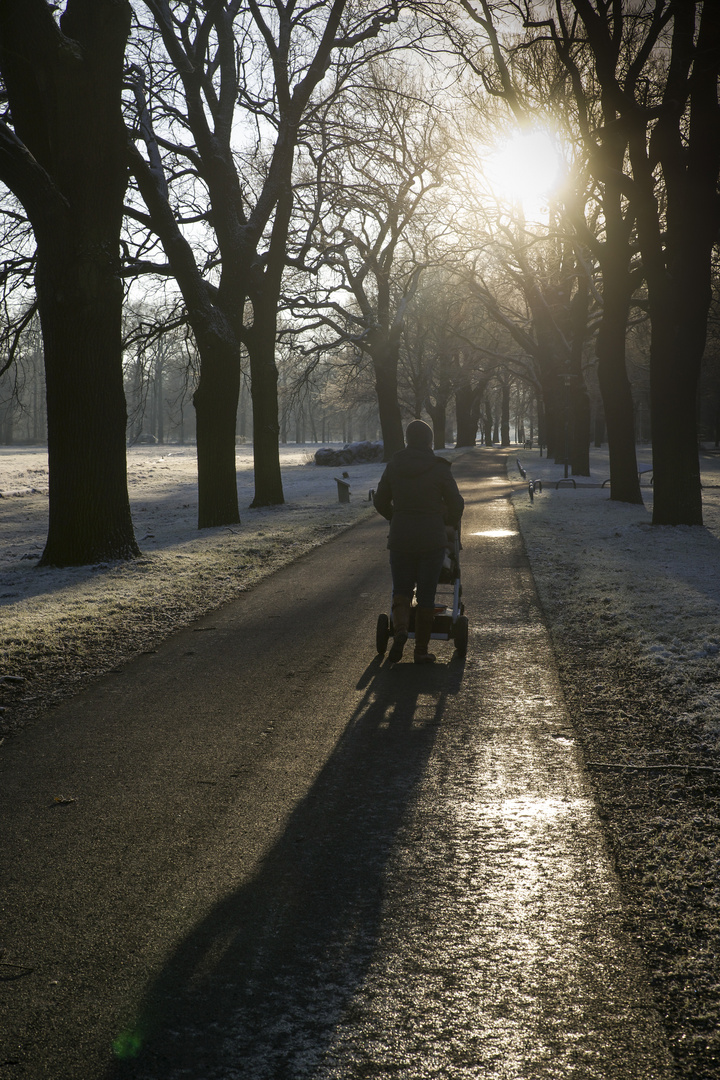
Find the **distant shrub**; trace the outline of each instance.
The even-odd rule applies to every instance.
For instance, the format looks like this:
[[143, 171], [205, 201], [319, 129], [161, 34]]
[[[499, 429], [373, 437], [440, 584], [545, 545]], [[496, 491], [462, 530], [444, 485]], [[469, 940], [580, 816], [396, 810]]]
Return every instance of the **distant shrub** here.
[[379, 462], [383, 460], [384, 447], [382, 442], [362, 441], [343, 445], [343, 449], [321, 448], [316, 451], [314, 457], [316, 465], [335, 467], [345, 465]]

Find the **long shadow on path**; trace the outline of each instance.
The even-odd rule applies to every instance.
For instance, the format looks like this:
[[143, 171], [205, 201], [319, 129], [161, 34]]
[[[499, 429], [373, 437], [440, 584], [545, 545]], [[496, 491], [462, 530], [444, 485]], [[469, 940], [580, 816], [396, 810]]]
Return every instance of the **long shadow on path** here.
[[408, 663], [392, 667], [374, 659], [356, 687], [363, 694], [336, 748], [291, 816], [282, 837], [266, 856], [253, 879], [217, 904], [180, 944], [144, 997], [135, 1020], [115, 1041], [116, 1060], [108, 1070], [108, 1080], [159, 1080], [181, 1075], [205, 1079], [243, 1075], [254, 1080], [313, 1077], [373, 957], [383, 909], [385, 870], [395, 839], [426, 768], [448, 697], [459, 692], [464, 664], [457, 654], [449, 663], [421, 669]]

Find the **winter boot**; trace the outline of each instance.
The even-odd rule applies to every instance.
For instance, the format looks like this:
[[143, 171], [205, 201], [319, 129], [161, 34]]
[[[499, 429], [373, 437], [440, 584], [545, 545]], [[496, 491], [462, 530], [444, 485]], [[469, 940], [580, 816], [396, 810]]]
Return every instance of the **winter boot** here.
[[388, 656], [390, 662], [397, 663], [402, 659], [403, 649], [408, 637], [408, 632], [411, 602], [409, 597], [397, 595], [392, 599], [392, 616], [394, 632], [393, 643]]
[[415, 635], [414, 664], [427, 664], [435, 662], [436, 656], [428, 652], [428, 645], [430, 640], [434, 615], [434, 607], [426, 608], [417, 607], [415, 613]]

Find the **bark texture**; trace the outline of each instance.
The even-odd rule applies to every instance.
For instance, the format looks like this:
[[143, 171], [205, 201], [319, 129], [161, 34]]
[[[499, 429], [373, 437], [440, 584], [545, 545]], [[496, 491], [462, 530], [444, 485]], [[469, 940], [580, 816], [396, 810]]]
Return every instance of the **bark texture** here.
[[139, 555], [129, 509], [126, 475], [126, 408], [123, 388], [121, 330], [123, 291], [119, 272], [119, 239], [127, 177], [121, 103], [124, 50], [130, 26], [130, 7], [126, 0], [69, 0], [58, 26], [45, 0], [1, 0], [0, 5], [0, 68], [7, 90], [14, 130], [4, 129], [0, 174], [25, 207], [37, 240], [37, 295], [43, 334], [47, 387], [50, 514], [47, 543], [41, 562], [46, 565], [76, 565]]

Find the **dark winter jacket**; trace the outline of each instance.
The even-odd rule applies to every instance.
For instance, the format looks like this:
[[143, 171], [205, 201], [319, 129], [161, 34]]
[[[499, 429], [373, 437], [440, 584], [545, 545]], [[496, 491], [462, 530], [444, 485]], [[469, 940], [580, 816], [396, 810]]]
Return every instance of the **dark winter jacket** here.
[[377, 511], [391, 523], [387, 546], [392, 550], [414, 554], [432, 551], [447, 546], [446, 526], [458, 526], [465, 504], [452, 475], [449, 462], [437, 456], [429, 449], [405, 449], [395, 454], [386, 467], [374, 497], [374, 504]]

